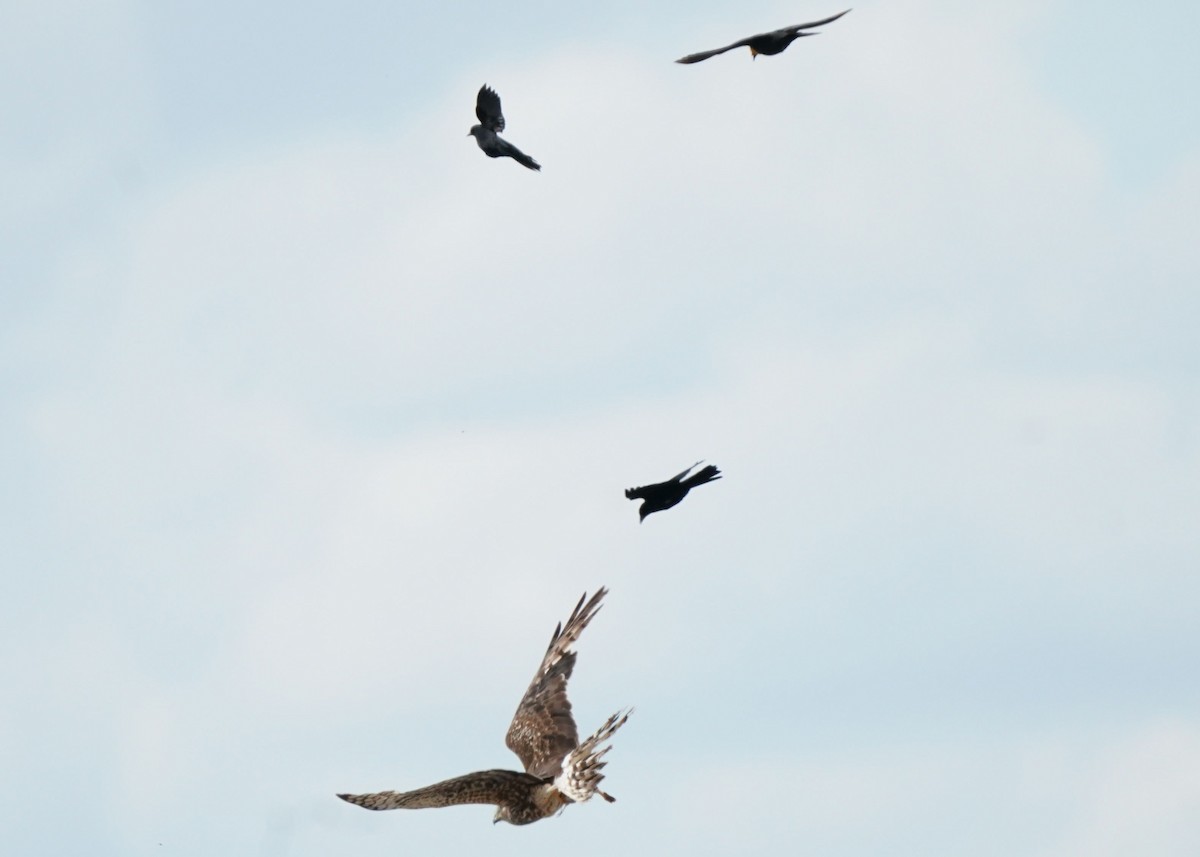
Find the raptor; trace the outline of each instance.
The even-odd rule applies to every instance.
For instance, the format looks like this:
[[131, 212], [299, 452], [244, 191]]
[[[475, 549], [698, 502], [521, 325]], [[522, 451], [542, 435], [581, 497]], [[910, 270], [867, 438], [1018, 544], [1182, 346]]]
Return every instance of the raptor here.
[[475, 772], [407, 792], [388, 791], [364, 794], [338, 794], [341, 799], [370, 810], [413, 809], [469, 804], [496, 805], [493, 823], [505, 821], [515, 825], [529, 824], [558, 813], [569, 804], [585, 802], [597, 794], [610, 803], [616, 799], [599, 788], [607, 762], [603, 760], [612, 745], [604, 745], [626, 721], [632, 709], [615, 712], [595, 733], [580, 743], [566, 687], [576, 662], [575, 642], [598, 611], [607, 590], [602, 586], [589, 600], [585, 592], [564, 624], [558, 624], [535, 676], [519, 703], [506, 735], [506, 744], [521, 760], [524, 771], [496, 769]]

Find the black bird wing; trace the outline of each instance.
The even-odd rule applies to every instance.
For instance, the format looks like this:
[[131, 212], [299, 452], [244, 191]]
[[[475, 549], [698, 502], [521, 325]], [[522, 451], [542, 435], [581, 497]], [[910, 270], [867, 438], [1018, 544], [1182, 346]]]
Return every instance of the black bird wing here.
[[758, 40], [771, 40], [785, 37], [799, 31], [828, 24], [847, 14], [851, 10], [847, 9], [833, 16], [813, 22], [782, 28], [778, 30], [759, 34], [743, 39], [721, 48], [691, 54], [676, 60], [676, 63], [689, 64], [699, 62], [739, 47], [748, 47]]
[[629, 499], [645, 499], [650, 494], [681, 482], [693, 468], [694, 468], [703, 462], [701, 460], [688, 467], [683, 471], [669, 479], [659, 483], [655, 483], [628, 489], [625, 492], [625, 496]]
[[759, 37], [750, 37], [736, 42], [721, 48], [691, 54], [676, 60], [675, 63], [686, 64], [690, 64], [699, 62], [739, 47], [748, 46], [753, 39]]
[[541, 165], [534, 159], [524, 153], [506, 140], [497, 137], [497, 146], [503, 154], [507, 155], [530, 170], [541, 171]]
[[722, 478], [719, 469], [713, 465], [709, 465], [698, 471], [681, 483], [689, 489]]
[[690, 64], [699, 62], [739, 47], [748, 46], [753, 39], [759, 37], [750, 37], [736, 42], [721, 48], [691, 54], [676, 60], [675, 63], [686, 64]]
[[505, 121], [502, 113], [500, 97], [492, 88], [485, 84], [480, 89], [477, 96], [476, 114], [479, 121], [482, 125], [496, 133], [502, 132], [505, 127]]
[[573, 645], [599, 609], [607, 590], [603, 586], [588, 600], [585, 592], [564, 626], [560, 623], [556, 628], [539, 668], [516, 710], [506, 736], [506, 744], [521, 760], [527, 773], [539, 777], [556, 777], [561, 771], [564, 757], [579, 745], [578, 734], [567, 695], [567, 683], [572, 673], [576, 658]]

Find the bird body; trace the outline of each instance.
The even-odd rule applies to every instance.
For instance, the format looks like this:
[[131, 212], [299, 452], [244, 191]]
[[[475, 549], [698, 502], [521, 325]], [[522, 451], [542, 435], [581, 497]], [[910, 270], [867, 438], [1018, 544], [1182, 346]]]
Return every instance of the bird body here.
[[472, 126], [468, 136], [474, 136], [480, 149], [491, 158], [510, 157], [529, 169], [538, 171], [542, 168], [536, 161], [499, 136], [505, 127], [505, 120], [502, 113], [500, 98], [496, 92], [485, 84], [477, 94], [476, 114], [480, 124]]
[[849, 12], [849, 9], [828, 18], [804, 24], [795, 25], [745, 38], [724, 47], [688, 55], [677, 60], [680, 64], [692, 64], [739, 47], [748, 47], [753, 59], [760, 55], [775, 55], [784, 51], [792, 42], [801, 37], [817, 34], [803, 31], [833, 22]]
[[709, 465], [688, 477], [688, 474], [703, 461], [699, 461], [667, 481], [625, 490], [625, 496], [629, 499], [642, 499], [644, 503], [638, 508], [641, 522], [650, 514], [670, 508], [678, 504], [692, 488], [722, 478], [717, 466]]
[[338, 794], [347, 802], [372, 810], [433, 808], [464, 804], [496, 804], [495, 820], [522, 826], [553, 815], [570, 803], [585, 802], [597, 793], [610, 803], [615, 799], [599, 788], [609, 744], [602, 747], [626, 721], [630, 711], [617, 711], [588, 739], [580, 743], [565, 690], [576, 660], [573, 644], [600, 608], [606, 589], [601, 587], [589, 601], [585, 592], [565, 625], [558, 624], [537, 673], [519, 704], [506, 734], [506, 745], [522, 760], [524, 772], [496, 769], [476, 772], [407, 792], [388, 791], [365, 794]]

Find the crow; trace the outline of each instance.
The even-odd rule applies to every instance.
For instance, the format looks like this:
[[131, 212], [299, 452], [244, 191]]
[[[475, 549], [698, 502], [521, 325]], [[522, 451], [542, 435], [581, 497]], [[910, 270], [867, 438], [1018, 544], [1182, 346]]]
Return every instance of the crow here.
[[850, 11], [848, 9], [831, 17], [814, 22], [786, 27], [778, 30], [749, 37], [721, 48], [688, 55], [677, 60], [677, 63], [690, 64], [702, 61], [714, 56], [742, 46], [749, 47], [753, 59], [760, 55], [775, 55], [781, 53], [797, 38], [817, 34], [801, 31], [833, 22]]
[[476, 114], [481, 124], [474, 125], [467, 134], [476, 138], [479, 148], [491, 158], [508, 156], [531, 170], [540, 171], [541, 167], [534, 159], [526, 155], [510, 143], [497, 135], [505, 129], [505, 120], [502, 113], [500, 98], [495, 91], [485, 84], [480, 89], [477, 96]]
[[627, 489], [624, 495], [629, 499], [642, 499], [643, 502], [639, 509], [640, 522], [644, 520], [647, 515], [673, 507], [681, 501], [693, 487], [722, 478], [717, 466], [709, 465], [685, 479], [688, 473], [703, 462], [699, 461], [665, 482]]

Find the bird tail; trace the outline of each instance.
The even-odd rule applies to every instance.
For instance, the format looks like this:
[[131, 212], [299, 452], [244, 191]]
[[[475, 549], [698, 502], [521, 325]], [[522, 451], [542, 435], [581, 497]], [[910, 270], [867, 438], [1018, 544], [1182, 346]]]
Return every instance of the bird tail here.
[[555, 787], [572, 802], [585, 802], [598, 792], [609, 803], [616, 799], [598, 788], [605, 776], [600, 771], [608, 764], [602, 759], [611, 748], [610, 744], [599, 749], [600, 744], [609, 740], [626, 721], [632, 709], [615, 712], [594, 734], [569, 753], [563, 761], [562, 771], [554, 782]]

